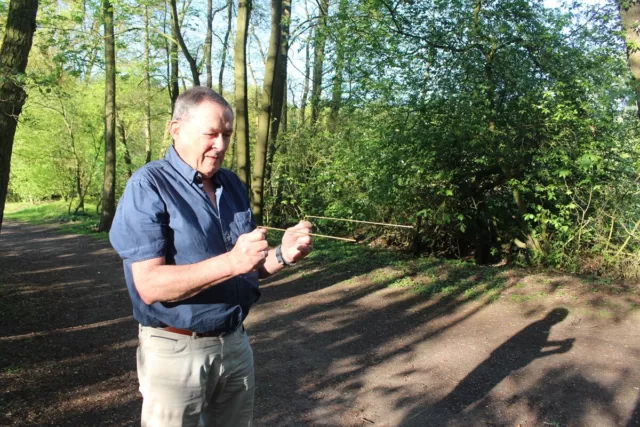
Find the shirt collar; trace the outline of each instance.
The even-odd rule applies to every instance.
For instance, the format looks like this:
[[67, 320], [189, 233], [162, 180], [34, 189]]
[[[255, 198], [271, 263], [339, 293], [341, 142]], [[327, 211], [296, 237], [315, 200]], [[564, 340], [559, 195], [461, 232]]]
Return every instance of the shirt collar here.
[[[184, 179], [191, 183], [202, 185], [202, 179], [198, 171], [195, 170], [182, 159], [180, 157], [172, 144], [167, 151], [165, 158], [174, 169], [178, 171], [180, 175], [184, 177]], [[213, 184], [220, 185], [220, 171], [217, 171], [212, 178]]]

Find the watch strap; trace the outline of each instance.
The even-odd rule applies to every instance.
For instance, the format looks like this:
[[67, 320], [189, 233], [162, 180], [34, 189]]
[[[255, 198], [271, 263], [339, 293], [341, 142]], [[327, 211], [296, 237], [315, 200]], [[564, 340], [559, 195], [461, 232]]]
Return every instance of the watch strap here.
[[276, 258], [279, 264], [286, 266], [291, 266], [295, 264], [296, 263], [290, 263], [285, 260], [283, 256], [282, 251], [281, 245], [278, 245], [275, 252]]

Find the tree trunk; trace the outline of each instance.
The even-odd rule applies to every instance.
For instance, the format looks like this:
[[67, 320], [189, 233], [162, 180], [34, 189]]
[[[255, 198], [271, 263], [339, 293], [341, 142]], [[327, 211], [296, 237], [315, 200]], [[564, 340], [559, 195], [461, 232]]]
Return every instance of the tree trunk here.
[[303, 125], [306, 119], [306, 109], [309, 90], [310, 72], [311, 68], [310, 57], [310, 40], [308, 39], [305, 44], [305, 67], [304, 82], [303, 91], [299, 113], [299, 118], [298, 120], [300, 125]]
[[151, 100], [150, 64], [150, 52], [149, 9], [148, 5], [145, 5], [145, 33], [144, 56], [145, 99], [144, 104], [144, 128], [145, 150], [145, 163], [149, 163], [151, 160]]
[[204, 59], [206, 70], [206, 86], [212, 89], [212, 65], [211, 60], [212, 38], [213, 4], [213, 0], [208, 0], [207, 5], [207, 29], [204, 47]]
[[127, 140], [127, 133], [126, 128], [122, 121], [118, 119], [117, 125], [120, 136], [121, 142], [124, 149], [124, 153], [123, 156], [124, 160], [127, 170], [127, 175], [129, 178], [132, 176], [133, 172], [132, 162], [130, 153], [128, 149]]
[[640, 22], [640, 2], [636, 1], [626, 1], [618, 0], [619, 9], [623, 28], [625, 35], [627, 50], [627, 55], [629, 67], [633, 77], [633, 85], [636, 95], [637, 115], [640, 119], [640, 34], [637, 29]]
[[255, 28], [253, 24], [250, 24], [251, 35], [252, 35], [258, 47], [258, 49], [260, 56], [262, 60], [262, 65], [264, 66], [267, 60], [262, 44], [259, 37], [257, 36], [255, 32]]
[[289, 37], [289, 26], [291, 10], [291, 0], [280, 0], [282, 9], [281, 12], [281, 18], [279, 23], [280, 29], [280, 38], [273, 84], [272, 103], [270, 126], [270, 139], [274, 144], [277, 137], [283, 113], [284, 100], [286, 96], [287, 67], [288, 61]]
[[255, 150], [255, 155], [251, 188], [252, 192], [252, 211], [258, 224], [262, 224], [265, 169], [267, 158], [269, 131], [272, 115], [272, 110], [274, 82], [277, 69], [277, 62], [280, 50], [279, 49], [281, 41], [281, 27], [283, 4], [283, 0], [271, 0], [271, 31], [270, 42], [265, 69], [260, 113]]
[[286, 77], [285, 79], [285, 89], [283, 93], [282, 119], [281, 121], [282, 123], [282, 130], [285, 134], [286, 133], [288, 128], [288, 94], [286, 83]]
[[103, 0], [105, 52], [105, 157], [103, 195], [101, 217], [98, 231], [109, 231], [115, 214], [116, 157], [115, 133], [116, 129], [116, 90], [114, 29], [113, 14], [113, 7], [110, 0]]
[[270, 134], [268, 144], [268, 148], [267, 161], [265, 167], [265, 180], [269, 182], [271, 175], [271, 167], [277, 148], [277, 139], [281, 123], [286, 122], [286, 108], [285, 110], [287, 90], [286, 91], [287, 78], [288, 52], [289, 46], [289, 26], [291, 10], [291, 0], [282, 0], [282, 16], [280, 22], [280, 43], [276, 65], [273, 88], [272, 101], [272, 111], [270, 125]]
[[259, 100], [258, 83], [255, 73], [251, 64], [250, 58], [248, 58], [247, 65], [247, 67], [251, 75], [252, 80], [253, 82], [253, 86], [255, 90], [253, 92], [254, 96], [253, 97], [253, 108], [257, 111], [259, 108], [260, 103]]
[[200, 86], [199, 71], [197, 66], [196, 61], [190, 53], [185, 43], [180, 30], [176, 0], [170, 0], [173, 27], [174, 29], [174, 34], [180, 46], [184, 56], [188, 63], [191, 71], [194, 86]]
[[326, 30], [329, 4], [329, 0], [320, 0], [319, 7], [319, 17], [315, 32], [314, 49], [314, 60], [311, 99], [311, 119], [313, 125], [318, 121], [320, 110], [320, 100], [322, 89], [323, 70], [324, 54], [326, 42]]
[[246, 47], [247, 43], [249, 19], [252, 5], [252, 0], [239, 0], [238, 13], [237, 29], [234, 60], [235, 70], [235, 102], [236, 112], [235, 116], [236, 124], [236, 156], [238, 176], [249, 191], [251, 183], [250, 162], [249, 125], [248, 108]]
[[[74, 215], [78, 213], [80, 209], [84, 210], [84, 195], [86, 192], [86, 187], [84, 191], [82, 183], [83, 179], [82, 164], [75, 142], [75, 134], [71, 119], [69, 117], [64, 102], [61, 98], [57, 98], [61, 105], [59, 111], [65, 124], [69, 137], [70, 145], [74, 160], [75, 178], [75, 190], [79, 198], [79, 202], [74, 211]], [[73, 201], [73, 193], [71, 198]]]
[[170, 63], [169, 91], [171, 102], [171, 111], [173, 114], [175, 103], [179, 94], [179, 68], [178, 47], [176, 34], [175, 30], [176, 26], [174, 23], [175, 19], [173, 13], [171, 13], [171, 23], [172, 29], [171, 33], [172, 35], [169, 49]]
[[348, 1], [346, 0], [340, 0], [338, 15], [339, 31], [336, 42], [336, 57], [334, 67], [335, 70], [333, 84], [331, 110], [331, 115], [332, 121], [336, 120], [341, 107], [342, 95], [343, 74], [345, 54], [344, 44], [346, 35], [342, 33], [343, 23], [346, 21]]
[[36, 17], [38, 5], [38, 1], [28, 0], [12, 0], [9, 4], [9, 9], [4, 34], [3, 42], [0, 48], [0, 232], [1, 229], [10, 173], [10, 167], [13, 144], [18, 119], [26, 98], [26, 93], [21, 85], [22, 76], [25, 72], [36, 26]]
[[228, 0], [228, 11], [227, 28], [223, 42], [223, 48], [220, 69], [218, 83], [218, 91], [220, 95], [223, 95], [223, 80], [224, 72], [226, 65], [227, 54], [230, 34], [231, 32], [232, 22], [233, 4], [233, 0]]

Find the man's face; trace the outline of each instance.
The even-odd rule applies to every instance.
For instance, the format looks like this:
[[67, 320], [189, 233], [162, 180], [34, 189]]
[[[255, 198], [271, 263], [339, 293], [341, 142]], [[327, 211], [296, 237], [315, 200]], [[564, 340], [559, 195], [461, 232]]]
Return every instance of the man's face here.
[[229, 145], [233, 127], [233, 114], [230, 109], [209, 101], [203, 101], [186, 116], [177, 121], [172, 121], [170, 125], [170, 133], [174, 140], [176, 151], [184, 161], [206, 178], [212, 177], [220, 168], [223, 162], [226, 151]]

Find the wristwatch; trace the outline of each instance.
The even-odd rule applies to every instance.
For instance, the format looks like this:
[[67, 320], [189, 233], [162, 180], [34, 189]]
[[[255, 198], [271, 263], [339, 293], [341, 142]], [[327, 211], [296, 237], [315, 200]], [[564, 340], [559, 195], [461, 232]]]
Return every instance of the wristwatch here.
[[275, 252], [276, 258], [279, 264], [286, 266], [291, 266], [295, 264], [295, 262], [291, 263], [287, 262], [284, 258], [282, 252], [281, 245], [278, 245]]

